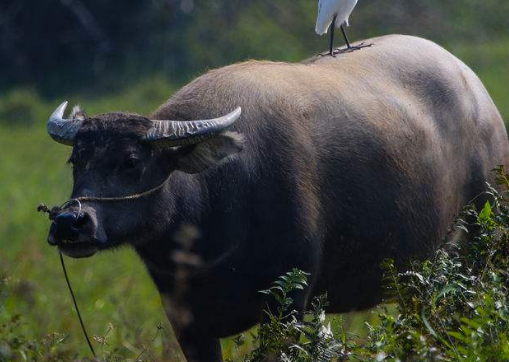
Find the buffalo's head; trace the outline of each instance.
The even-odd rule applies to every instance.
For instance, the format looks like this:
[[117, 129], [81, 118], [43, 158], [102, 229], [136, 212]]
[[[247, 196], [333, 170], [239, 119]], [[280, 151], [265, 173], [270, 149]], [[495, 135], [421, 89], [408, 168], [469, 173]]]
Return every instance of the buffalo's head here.
[[[102, 201], [94, 198], [114, 198], [139, 194], [163, 184], [173, 171], [177, 170], [191, 174], [198, 173], [227, 157], [242, 150], [242, 137], [237, 133], [225, 131], [241, 116], [240, 108], [227, 115], [215, 119], [190, 121], [152, 120], [135, 114], [123, 113], [110, 113], [88, 118], [80, 107], [75, 107], [69, 118], [64, 120], [67, 101], [57, 108], [48, 121], [48, 133], [55, 141], [73, 147], [69, 162], [73, 168], [74, 184], [71, 199], [84, 200], [70, 202], [55, 217], [49, 233], [48, 242], [59, 247], [63, 252], [72, 257], [89, 257], [99, 250], [113, 247], [129, 241], [133, 242], [154, 232], [158, 226], [158, 220], [154, 220], [151, 210], [161, 199], [156, 196], [116, 202], [114, 208], [109, 201]], [[167, 210], [173, 205], [166, 205]]]

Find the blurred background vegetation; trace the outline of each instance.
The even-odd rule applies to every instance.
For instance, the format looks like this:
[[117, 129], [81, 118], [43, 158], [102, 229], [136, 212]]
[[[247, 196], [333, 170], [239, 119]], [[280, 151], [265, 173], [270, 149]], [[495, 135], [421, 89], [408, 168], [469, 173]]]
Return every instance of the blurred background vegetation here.
[[[61, 204], [70, 192], [71, 174], [66, 162], [70, 150], [51, 141], [45, 131], [45, 121], [52, 111], [63, 99], [82, 104], [89, 114], [119, 110], [126, 110], [143, 114], [149, 113], [182, 85], [209, 69], [248, 59], [299, 61], [327, 49], [327, 39], [314, 34], [317, 0], [160, 0], [140, 1], [118, 0], [1, 0], [0, 6], [0, 361], [8, 360], [7, 333], [45, 344], [52, 354], [53, 332], [62, 333], [60, 345], [70, 353], [87, 353], [64, 283], [56, 252], [48, 247], [45, 241], [49, 224], [45, 217], [34, 212], [38, 203]], [[361, 0], [351, 18], [350, 37], [355, 40], [391, 33], [413, 34], [436, 41], [465, 61], [482, 79], [505, 118], [509, 118], [509, 101], [507, 93], [509, 78], [509, 2], [505, 0]], [[169, 327], [163, 314], [158, 295], [141, 264], [130, 250], [126, 249], [81, 261], [69, 261], [70, 273], [92, 335], [97, 336], [99, 353], [159, 360], [164, 352], [171, 361], [178, 353]], [[362, 333], [363, 320], [372, 318], [373, 312], [348, 314], [345, 322], [351, 332]], [[1, 327], [18, 315], [13, 332]], [[233, 341], [224, 341], [227, 356], [231, 356]], [[165, 328], [158, 332], [159, 322]]]

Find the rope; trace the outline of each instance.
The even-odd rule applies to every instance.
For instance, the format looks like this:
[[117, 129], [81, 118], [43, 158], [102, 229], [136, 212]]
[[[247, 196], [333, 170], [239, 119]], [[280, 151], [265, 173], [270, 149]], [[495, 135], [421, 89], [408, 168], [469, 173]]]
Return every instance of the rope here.
[[54, 207], [51, 209], [48, 208], [45, 204], [41, 203], [37, 208], [38, 213], [39, 212], [48, 213], [49, 217], [49, 219], [53, 221], [58, 214], [61, 210], [61, 208], [59, 207]]
[[149, 196], [154, 193], [163, 188], [168, 181], [170, 177], [169, 175], [161, 184], [147, 191], [137, 194], [130, 195], [122, 197], [96, 197], [86, 196], [80, 197], [73, 199], [68, 200], [60, 206], [56, 206], [51, 209], [43, 203], [40, 203], [37, 208], [37, 211], [40, 212], [47, 213], [50, 220], [53, 221], [58, 214], [64, 209], [64, 207], [73, 202], [77, 202], [79, 206], [79, 210], [78, 215], [82, 214], [81, 213], [81, 202], [115, 202], [128, 201], [137, 199]]
[[60, 259], [62, 268], [68, 288], [70, 292], [72, 299], [74, 305], [77, 312], [77, 314], [82, 330], [87, 342], [92, 354], [96, 359], [97, 357], [93, 347], [87, 332], [78, 306], [77, 301], [70, 282], [65, 264], [62, 252], [60, 251], [59, 250]]
[[88, 197], [90, 196], [78, 197], [79, 198], [69, 200], [69, 201], [76, 200], [82, 202], [113, 202], [128, 201], [146, 197], [150, 195], [164, 187], [168, 180], [169, 180], [170, 176], [168, 176], [161, 184], [147, 191], [137, 194], [121, 197]]

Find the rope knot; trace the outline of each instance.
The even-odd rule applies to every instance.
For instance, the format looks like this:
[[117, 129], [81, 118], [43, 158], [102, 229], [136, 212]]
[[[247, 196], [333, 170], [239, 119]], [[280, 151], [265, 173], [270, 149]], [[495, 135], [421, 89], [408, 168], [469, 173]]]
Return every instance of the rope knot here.
[[39, 212], [47, 213], [48, 215], [49, 220], [53, 221], [57, 215], [61, 212], [62, 208], [58, 206], [56, 206], [50, 209], [43, 203], [42, 203], [38, 205], [37, 210]]

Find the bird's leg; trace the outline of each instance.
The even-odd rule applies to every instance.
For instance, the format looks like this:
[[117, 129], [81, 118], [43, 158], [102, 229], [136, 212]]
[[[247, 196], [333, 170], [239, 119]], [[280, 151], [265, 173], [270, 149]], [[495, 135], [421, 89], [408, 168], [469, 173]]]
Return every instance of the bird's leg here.
[[343, 34], [347, 47], [347, 49], [345, 50], [340, 50], [339, 53], [349, 52], [357, 50], [361, 50], [361, 49], [370, 47], [374, 44], [368, 44], [362, 43], [358, 45], [354, 46], [351, 45], [343, 25], [341, 25], [341, 30]]
[[330, 50], [329, 54], [332, 56], [334, 56], [334, 35], [336, 19], [337, 19], [337, 15], [335, 15], [332, 22], [330, 26]]
[[347, 35], [343, 25], [341, 25], [341, 30], [343, 35], [348, 49], [351, 49], [351, 46]]

